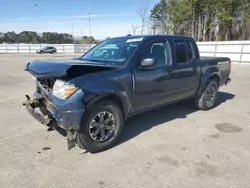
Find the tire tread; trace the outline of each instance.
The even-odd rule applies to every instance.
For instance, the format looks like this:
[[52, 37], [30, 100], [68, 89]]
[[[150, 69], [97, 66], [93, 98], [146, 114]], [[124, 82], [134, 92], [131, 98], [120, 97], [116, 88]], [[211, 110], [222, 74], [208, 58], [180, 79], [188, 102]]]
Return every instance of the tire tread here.
[[200, 110], [205, 111], [212, 109], [214, 107], [214, 103], [211, 107], [207, 107], [204, 103], [203, 98], [205, 93], [204, 93], [206, 90], [209, 84], [210, 85], [213, 81], [216, 85], [216, 92], [218, 92], [218, 83], [214, 80], [212, 79], [207, 82], [209, 83], [207, 83], [205, 88], [201, 95], [199, 97], [195, 99], [195, 103], [196, 107]]

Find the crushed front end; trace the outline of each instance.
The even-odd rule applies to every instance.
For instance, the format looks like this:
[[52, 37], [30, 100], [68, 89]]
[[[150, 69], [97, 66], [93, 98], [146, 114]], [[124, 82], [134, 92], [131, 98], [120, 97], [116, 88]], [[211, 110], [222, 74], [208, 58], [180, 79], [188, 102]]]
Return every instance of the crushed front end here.
[[56, 126], [66, 130], [68, 137], [68, 145], [69, 149], [75, 145], [76, 135], [80, 128], [85, 110], [84, 100], [88, 100], [85, 95], [82, 89], [81, 89], [83, 85], [89, 83], [88, 79], [84, 80], [82, 76], [88, 75], [94, 73], [116, 69], [117, 67], [108, 66], [100, 63], [92, 63], [79, 60], [58, 60], [37, 60], [27, 63], [25, 70], [35, 77], [36, 81], [36, 91], [32, 97], [26, 96], [27, 100], [23, 103], [29, 113], [39, 122], [52, 128]]
[[36, 120], [45, 125], [51, 128], [58, 126], [66, 131], [67, 131], [68, 150], [75, 146], [75, 141], [77, 132], [80, 128], [82, 117], [85, 110], [84, 106], [83, 99], [84, 94], [82, 90], [77, 88], [74, 90], [71, 89], [70, 95], [64, 98], [56, 97], [53, 93], [55, 89], [55, 79], [40, 79], [36, 78], [36, 91], [32, 97], [26, 96], [26, 100], [23, 104], [27, 109], [27, 110]]

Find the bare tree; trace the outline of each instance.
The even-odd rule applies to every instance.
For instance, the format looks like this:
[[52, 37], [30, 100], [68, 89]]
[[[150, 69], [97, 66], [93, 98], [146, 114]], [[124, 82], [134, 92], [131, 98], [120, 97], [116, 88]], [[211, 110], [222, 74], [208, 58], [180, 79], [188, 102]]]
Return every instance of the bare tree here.
[[138, 9], [137, 12], [141, 19], [141, 34], [145, 33], [144, 32], [144, 28], [146, 24], [145, 22], [147, 21], [147, 16], [148, 18], [147, 13], [148, 13], [149, 1], [145, 4], [145, 5], [144, 7], [140, 7], [139, 11]]
[[198, 34], [197, 41], [199, 42], [201, 37], [201, 33], [202, 27], [201, 29], [202, 25], [202, 21], [201, 16], [199, 16], [198, 21]]
[[134, 26], [134, 23], [131, 27], [132, 31], [132, 34], [135, 35], [136, 35], [137, 31], [140, 27], [139, 25], [135, 24]]

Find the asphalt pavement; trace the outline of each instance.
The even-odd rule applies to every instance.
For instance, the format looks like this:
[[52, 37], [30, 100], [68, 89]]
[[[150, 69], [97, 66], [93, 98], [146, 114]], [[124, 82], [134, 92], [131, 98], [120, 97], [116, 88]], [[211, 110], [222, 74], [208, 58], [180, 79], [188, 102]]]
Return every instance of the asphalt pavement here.
[[72, 55], [38, 55], [8, 55], [0, 54], [0, 170], [0, 187], [7, 188], [25, 188], [56, 187], [60, 188], [67, 187], [98, 188], [110, 187], [115, 188], [152, 188], [156, 187], [193, 188], [215, 188], [219, 187], [232, 188], [246, 188], [250, 187], [250, 78], [250, 65], [244, 65], [232, 64], [232, 82], [227, 86], [221, 88], [216, 107], [208, 112], [198, 111], [186, 102], [172, 105], [135, 116], [126, 122], [122, 137], [118, 145], [111, 149], [97, 154], [90, 154], [77, 147], [67, 151], [66, 139], [56, 131], [47, 131], [46, 127], [35, 121], [26, 111], [22, 104], [25, 99], [24, 95], [33, 93], [35, 86], [33, 77], [23, 69], [29, 60], [40, 59], [68, 58]]

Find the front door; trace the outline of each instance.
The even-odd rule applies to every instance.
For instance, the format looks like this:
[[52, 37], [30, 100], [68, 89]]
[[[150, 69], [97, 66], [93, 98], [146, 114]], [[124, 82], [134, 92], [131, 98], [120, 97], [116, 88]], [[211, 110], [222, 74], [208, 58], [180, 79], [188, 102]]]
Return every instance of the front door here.
[[151, 107], [158, 105], [164, 102], [165, 98], [169, 93], [172, 89], [171, 81], [173, 78], [171, 65], [171, 60], [170, 49], [169, 44], [167, 40], [152, 40], [145, 45], [142, 49], [143, 49], [139, 54], [138, 62], [140, 63], [143, 59], [149, 58], [153, 58], [157, 64], [152, 67], [143, 68], [138, 65], [135, 69], [134, 74], [135, 83], [134, 96], [134, 111], [139, 111]]
[[46, 53], [49, 53], [50, 52], [50, 48], [48, 47], [46, 47], [45, 50]]

